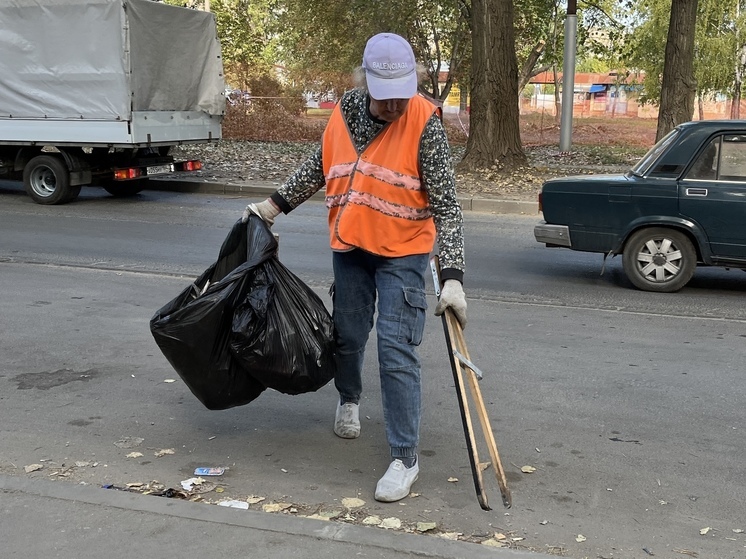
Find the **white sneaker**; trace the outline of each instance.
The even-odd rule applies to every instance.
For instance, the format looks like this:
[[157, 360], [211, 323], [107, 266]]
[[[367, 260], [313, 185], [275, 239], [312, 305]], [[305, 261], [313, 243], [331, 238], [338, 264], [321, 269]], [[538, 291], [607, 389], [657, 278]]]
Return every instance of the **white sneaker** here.
[[358, 438], [360, 434], [359, 405], [354, 403], [337, 404], [334, 427], [334, 433], [341, 438], [350, 439]]
[[388, 502], [394, 502], [402, 499], [408, 495], [413, 484], [418, 478], [419, 466], [418, 459], [411, 468], [405, 467], [401, 460], [395, 459], [390, 465], [383, 477], [378, 482], [374, 496], [377, 501]]

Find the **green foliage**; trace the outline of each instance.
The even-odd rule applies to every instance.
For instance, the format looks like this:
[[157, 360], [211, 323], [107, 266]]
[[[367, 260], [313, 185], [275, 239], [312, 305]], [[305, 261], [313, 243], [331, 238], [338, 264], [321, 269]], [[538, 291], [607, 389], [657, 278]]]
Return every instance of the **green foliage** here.
[[[365, 44], [372, 35], [382, 32], [394, 32], [407, 38], [413, 46], [417, 59], [425, 64], [430, 78], [437, 75], [447, 62], [455, 78], [464, 76], [464, 64], [469, 52], [468, 29], [461, 3], [456, 0], [387, 0], [283, 0], [283, 8], [278, 15], [278, 31], [283, 61], [293, 79], [306, 85], [309, 90], [339, 92], [351, 86], [350, 76], [360, 64]], [[423, 88], [436, 96], [442, 96], [437, 89], [437, 80], [430, 79], [428, 83], [423, 83]]]
[[739, 50], [746, 41], [746, 16], [743, 12], [745, 2], [737, 0], [699, 0], [699, 9], [696, 35], [695, 70], [700, 95], [704, 97], [712, 96], [714, 93], [730, 91], [734, 82]]
[[[695, 72], [699, 94], [706, 97], [718, 92], [728, 92], [733, 85], [739, 49], [746, 41], [746, 3], [742, 0], [699, 0], [695, 44]], [[657, 104], [660, 97], [661, 78], [663, 71], [664, 55], [672, 0], [642, 0], [636, 4], [635, 17], [639, 23], [628, 36], [625, 59], [631, 66], [645, 71], [644, 89], [640, 97], [640, 102]]]
[[[247, 89], [246, 85], [253, 76], [268, 74], [276, 60], [276, 41], [271, 32], [270, 25], [273, 19], [274, 0], [210, 0], [210, 10], [215, 16], [222, 51], [226, 80], [231, 86], [241, 89]], [[164, 0], [170, 4], [191, 6], [193, 5], [204, 6], [204, 1]]]

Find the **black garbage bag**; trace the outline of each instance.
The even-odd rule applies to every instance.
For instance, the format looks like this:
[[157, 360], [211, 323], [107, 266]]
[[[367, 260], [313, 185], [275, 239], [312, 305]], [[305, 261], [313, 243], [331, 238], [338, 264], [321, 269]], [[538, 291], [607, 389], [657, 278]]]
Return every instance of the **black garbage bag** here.
[[318, 390], [334, 377], [334, 348], [332, 319], [320, 298], [277, 260], [277, 242], [266, 224], [256, 216], [250, 216], [248, 224], [236, 223], [224, 242], [217, 261], [176, 298], [157, 312], [151, 321], [151, 331], [159, 347], [193, 393], [208, 409], [222, 409], [245, 404], [256, 398], [266, 387], [290, 394], [297, 394]]
[[246, 404], [258, 397], [266, 388], [246, 372], [235, 359], [230, 350], [230, 327], [234, 308], [246, 295], [251, 278], [244, 272], [247, 255], [247, 243], [246, 228], [239, 221], [228, 234], [220, 250], [218, 260], [175, 298], [157, 311], [150, 321], [151, 333], [162, 352], [191, 391], [208, 409], [217, 410]]
[[262, 263], [254, 267], [250, 290], [234, 312], [232, 327], [231, 346], [234, 356], [253, 377], [267, 387], [288, 394], [299, 394], [318, 390], [333, 378], [335, 372], [333, 326], [332, 318], [319, 297], [275, 257], [277, 244], [268, 227], [257, 217], [255, 226], [249, 228], [249, 253], [263, 253]]

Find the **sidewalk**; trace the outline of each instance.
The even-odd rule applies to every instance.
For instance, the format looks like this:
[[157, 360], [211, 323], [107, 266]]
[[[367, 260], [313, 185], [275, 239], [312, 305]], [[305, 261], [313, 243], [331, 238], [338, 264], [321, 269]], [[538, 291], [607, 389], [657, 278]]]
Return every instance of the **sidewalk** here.
[[237, 509], [100, 488], [92, 486], [0, 475], [0, 508], [3, 518], [0, 528], [0, 539], [3, 543], [3, 557], [23, 559], [50, 557], [66, 559], [128, 559], [139, 556], [166, 559], [257, 557], [265, 559], [322, 559], [427, 557], [449, 559], [540, 559], [549, 555], [489, 547], [424, 535], [418, 535], [279, 514]]
[[[258, 181], [245, 182], [237, 181], [221, 181], [207, 180], [203, 178], [182, 177], [167, 177], [150, 179], [149, 189], [177, 192], [211, 193], [218, 194], [240, 194], [250, 197], [268, 196], [280, 186], [278, 182]], [[538, 201], [505, 200], [475, 196], [458, 196], [463, 210], [488, 213], [509, 214], [538, 215]], [[323, 193], [317, 193], [310, 199], [319, 200], [324, 200]]]

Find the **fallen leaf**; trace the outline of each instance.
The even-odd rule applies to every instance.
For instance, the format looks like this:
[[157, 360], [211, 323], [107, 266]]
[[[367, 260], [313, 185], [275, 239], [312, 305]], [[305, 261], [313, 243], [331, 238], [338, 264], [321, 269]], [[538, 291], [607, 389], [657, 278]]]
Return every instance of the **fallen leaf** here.
[[357, 498], [342, 498], [342, 505], [349, 509], [354, 508], [362, 507], [366, 504], [364, 500]]
[[26, 466], [25, 465], [24, 469], [26, 473], [29, 473], [43, 469], [43, 465], [39, 464], [31, 464]]
[[581, 534], [578, 534], [575, 539], [576, 542], [581, 543], [586, 541], [587, 539], [586, 537]]
[[251, 504], [256, 504], [265, 500], [266, 498], [264, 497], [251, 495], [247, 498], [247, 502]]
[[453, 483], [458, 482], [458, 478], [454, 477], [450, 477], [446, 480], [449, 482]]
[[707, 527], [700, 529], [699, 533], [701, 534], [699, 535], [706, 535], [711, 529], [710, 527]]
[[497, 540], [506, 540], [507, 538], [507, 536], [505, 534], [501, 533], [496, 533], [494, 537]]
[[126, 484], [126, 487], [133, 488], [138, 488], [143, 486], [144, 484], [141, 482], [132, 482]]
[[482, 545], [490, 547], [504, 547], [503, 543], [500, 542], [494, 539], [487, 539], [489, 540], [482, 541], [481, 544]]
[[368, 516], [363, 519], [362, 524], [367, 525], [380, 525], [382, 521], [380, 517], [373, 515], [369, 516]]
[[203, 483], [196, 485], [192, 486], [191, 492], [197, 494], [206, 493], [215, 490], [216, 484], [213, 482], [204, 481]]
[[127, 453], [126, 458], [138, 458], [143, 456], [144, 455], [140, 452], [139, 452], [136, 451], [136, 452]]
[[416, 526], [416, 530], [419, 532], [425, 532], [436, 529], [438, 525], [434, 522], [418, 522]]
[[165, 455], [174, 455], [176, 451], [172, 448], [168, 449], [162, 449], [158, 451], [157, 451], [153, 454], [157, 457], [161, 457]]
[[310, 515], [306, 516], [301, 515], [301, 517], [306, 518], [319, 520], [326, 521], [330, 521], [331, 519], [320, 514], [315, 513], [315, 514]]
[[390, 517], [382, 520], [379, 526], [385, 529], [397, 529], [401, 528], [401, 520], [395, 517]]
[[460, 536], [464, 535], [463, 534], [458, 532], [447, 532], [439, 534], [439, 537], [449, 540], [458, 540]]
[[536, 468], [531, 466], [527, 466], [529, 465], [521, 467], [521, 471], [524, 473], [528, 474], [532, 473], [536, 471]]
[[263, 512], [279, 512], [289, 508], [293, 505], [289, 503], [269, 503], [271, 504], [266, 504], [262, 506]]

